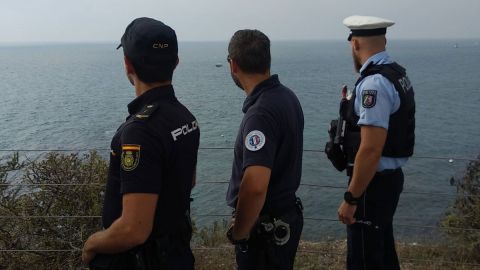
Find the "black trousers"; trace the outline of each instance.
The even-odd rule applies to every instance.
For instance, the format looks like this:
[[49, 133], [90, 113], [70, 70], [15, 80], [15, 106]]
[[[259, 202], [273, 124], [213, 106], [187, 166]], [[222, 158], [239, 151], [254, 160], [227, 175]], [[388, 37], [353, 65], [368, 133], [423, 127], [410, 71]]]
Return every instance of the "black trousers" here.
[[[135, 258], [126, 258], [133, 255], [126, 254], [108, 255], [97, 255], [94, 262], [91, 263], [89, 267], [90, 270], [130, 270], [145, 269], [144, 267], [148, 267], [146, 269], [167, 270], [194, 270], [194, 263], [195, 259], [190, 249], [183, 250], [185, 251], [169, 254], [167, 255], [166, 261], [161, 264], [153, 266], [144, 266], [138, 264]], [[149, 261], [153, 261], [155, 259], [151, 258]]]
[[242, 252], [238, 246], [235, 247], [236, 259], [238, 266], [238, 270], [268, 270], [272, 269], [279, 270], [289, 270], [293, 269], [295, 257], [303, 227], [303, 215], [301, 211], [295, 211], [293, 215], [288, 215], [283, 221], [289, 224], [290, 228], [290, 238], [286, 244], [279, 246], [272, 242], [264, 239], [260, 236], [252, 234], [248, 244], [248, 249], [246, 252]]
[[195, 268], [194, 266], [195, 260], [192, 252], [191, 249], [187, 249], [189, 250], [184, 250], [184, 252], [180, 253], [169, 254], [166, 265], [167, 265], [166, 269], [171, 270], [194, 270]]
[[401, 169], [377, 173], [362, 196], [356, 211], [355, 216], [357, 223], [347, 226], [347, 270], [395, 270], [400, 269], [397, 253], [396, 253], [392, 222], [398, 203], [400, 194], [403, 190], [404, 176]]

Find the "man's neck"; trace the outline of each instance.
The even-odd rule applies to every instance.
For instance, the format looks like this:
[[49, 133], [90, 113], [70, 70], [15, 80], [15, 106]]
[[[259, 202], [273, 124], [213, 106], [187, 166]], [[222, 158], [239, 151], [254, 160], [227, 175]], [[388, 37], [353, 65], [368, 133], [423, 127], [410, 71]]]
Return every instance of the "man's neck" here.
[[386, 50], [384, 49], [379, 49], [377, 50], [372, 50], [364, 53], [361, 57], [361, 62], [362, 66], [373, 56], [381, 52], [383, 52]]
[[242, 85], [247, 96], [250, 95], [257, 85], [271, 77], [270, 76], [270, 72], [267, 72], [263, 74], [245, 74], [242, 80]]
[[160, 82], [152, 83], [145, 83], [141, 81], [137, 80], [135, 82], [134, 88], [135, 86], [135, 92], [137, 97], [142, 95], [146, 92], [154, 88], [160, 87], [162, 86], [166, 86], [171, 84], [171, 81]]

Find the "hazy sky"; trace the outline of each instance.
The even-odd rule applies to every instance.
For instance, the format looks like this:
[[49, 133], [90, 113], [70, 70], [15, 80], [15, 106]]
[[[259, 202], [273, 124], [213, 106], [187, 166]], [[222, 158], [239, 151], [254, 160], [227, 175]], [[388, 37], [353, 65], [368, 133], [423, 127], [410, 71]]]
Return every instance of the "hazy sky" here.
[[255, 28], [264, 32], [273, 40], [299, 40], [342, 39], [346, 37], [348, 32], [342, 23], [343, 18], [350, 15], [372, 15], [387, 18], [395, 21], [396, 25], [389, 29], [389, 38], [407, 39], [468, 38], [480, 39], [480, 0], [296, 0], [118, 0], [0, 0], [0, 42], [115, 42], [119, 40], [127, 24], [134, 18], [145, 16], [161, 20], [175, 29], [180, 41], [191, 41], [228, 40], [236, 29]]

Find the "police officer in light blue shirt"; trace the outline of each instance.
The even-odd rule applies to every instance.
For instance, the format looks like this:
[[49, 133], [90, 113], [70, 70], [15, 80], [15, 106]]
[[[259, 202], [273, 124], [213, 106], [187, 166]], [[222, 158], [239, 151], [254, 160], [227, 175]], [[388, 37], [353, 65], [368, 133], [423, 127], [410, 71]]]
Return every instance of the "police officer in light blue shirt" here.
[[395, 23], [382, 18], [366, 16], [352, 16], [345, 19], [344, 23], [351, 31], [349, 38], [351, 45], [355, 69], [359, 72], [360, 76], [350, 97], [342, 101], [341, 114], [345, 122], [344, 136], [341, 142], [341, 148], [346, 158], [345, 166], [349, 177], [349, 185], [338, 211], [338, 219], [347, 226], [347, 269], [400, 269], [395, 247], [392, 222], [404, 181], [402, 167], [413, 153], [414, 146], [415, 110], [414, 92], [404, 68], [394, 62], [386, 52], [386, 28]]
[[[385, 77], [380, 74], [374, 74], [361, 80], [355, 89], [356, 93], [355, 106], [355, 113], [361, 117], [357, 124], [381, 127], [388, 131], [390, 115], [396, 112], [400, 106], [400, 100], [398, 92], [395, 90], [395, 86]], [[377, 171], [380, 172], [387, 169], [396, 169], [401, 167], [406, 164], [408, 157], [403, 157], [395, 158], [383, 156], [380, 159]], [[370, 57], [365, 63], [360, 70], [360, 73], [364, 71], [369, 65], [380, 65], [393, 63], [393, 61], [386, 51], [382, 51]], [[377, 92], [369, 98], [375, 103], [369, 108], [362, 107], [362, 91], [364, 90], [368, 91], [368, 89], [375, 89]]]

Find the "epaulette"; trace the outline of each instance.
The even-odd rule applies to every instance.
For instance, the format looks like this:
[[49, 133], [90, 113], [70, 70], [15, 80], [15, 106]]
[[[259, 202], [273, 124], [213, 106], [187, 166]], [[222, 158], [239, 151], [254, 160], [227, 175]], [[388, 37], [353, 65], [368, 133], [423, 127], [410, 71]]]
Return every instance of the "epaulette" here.
[[157, 109], [158, 108], [158, 104], [157, 103], [153, 103], [153, 104], [146, 105], [145, 107], [140, 110], [140, 112], [135, 115], [135, 119], [144, 120], [148, 119]]

